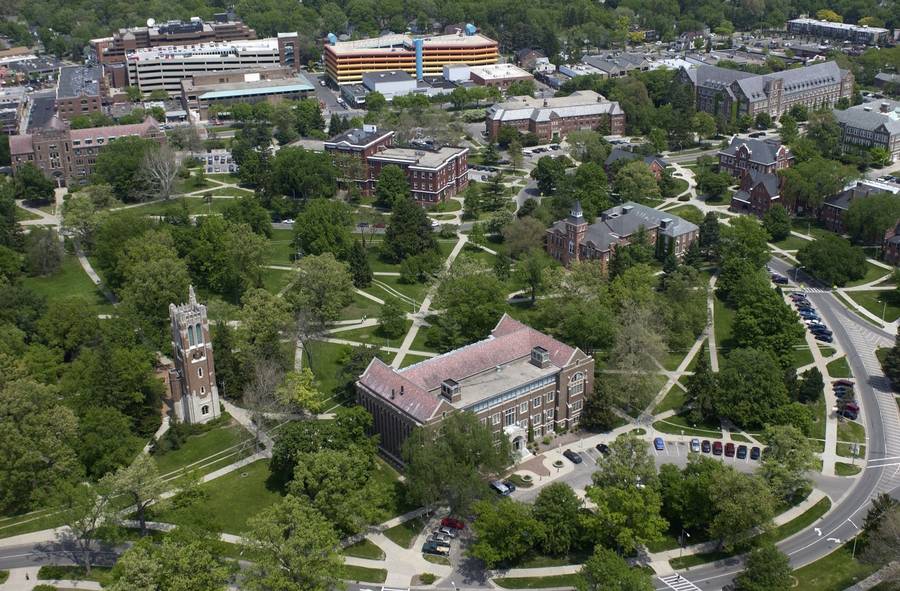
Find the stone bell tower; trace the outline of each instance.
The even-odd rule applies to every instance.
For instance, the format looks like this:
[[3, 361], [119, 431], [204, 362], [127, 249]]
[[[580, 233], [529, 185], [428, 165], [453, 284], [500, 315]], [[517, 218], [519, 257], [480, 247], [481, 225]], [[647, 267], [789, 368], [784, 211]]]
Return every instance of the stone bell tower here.
[[189, 301], [185, 304], [169, 306], [175, 367], [170, 372], [170, 381], [172, 393], [172, 401], [176, 418], [188, 424], [205, 423], [220, 416], [220, 407], [215, 378], [213, 352], [209, 330], [206, 306], [197, 302], [193, 286], [189, 290]]

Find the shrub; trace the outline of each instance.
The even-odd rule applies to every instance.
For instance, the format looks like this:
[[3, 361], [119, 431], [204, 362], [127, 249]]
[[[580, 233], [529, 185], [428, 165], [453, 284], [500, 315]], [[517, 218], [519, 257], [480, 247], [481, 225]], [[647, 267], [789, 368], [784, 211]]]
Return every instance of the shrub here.
[[420, 582], [425, 585], [429, 585], [435, 582], [437, 578], [435, 574], [429, 573], [422, 573], [419, 577]]
[[57, 591], [58, 588], [52, 585], [46, 584], [40, 584], [33, 587], [33, 591]]

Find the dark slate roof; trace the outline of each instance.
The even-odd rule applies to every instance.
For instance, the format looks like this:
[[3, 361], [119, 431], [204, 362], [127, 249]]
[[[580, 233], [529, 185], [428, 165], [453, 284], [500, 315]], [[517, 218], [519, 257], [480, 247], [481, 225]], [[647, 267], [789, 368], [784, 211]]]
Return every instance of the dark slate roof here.
[[883, 125], [890, 135], [900, 134], [900, 102], [884, 99], [862, 104], [843, 110], [834, 110], [833, 112], [839, 124], [870, 131], [874, 131]]
[[366, 85], [383, 82], [408, 82], [414, 80], [412, 76], [406, 72], [401, 70], [394, 70], [390, 71], [385, 71], [367, 72], [362, 75], [363, 84]]
[[345, 143], [354, 146], [364, 146], [370, 143], [376, 139], [381, 137], [391, 132], [376, 131], [368, 131], [358, 128], [353, 128], [342, 133], [336, 136], [326, 143], [333, 144]]
[[616, 147], [611, 152], [604, 163], [605, 166], [609, 166], [617, 162], [624, 160], [641, 160], [648, 165], [656, 161], [664, 169], [667, 164], [663, 159], [653, 155], [647, 156], [643, 156], [640, 154]]
[[892, 193], [886, 187], [874, 186], [863, 181], [860, 181], [852, 186], [846, 187], [840, 192], [825, 199], [824, 203], [829, 206], [844, 210], [848, 209], [853, 199], [862, 198], [883, 193]]
[[57, 98], [67, 98], [76, 97], [84, 95], [89, 96], [97, 96], [99, 93], [100, 67], [82, 66], [68, 66], [60, 69], [57, 90]]
[[777, 157], [777, 152], [781, 146], [780, 142], [770, 139], [763, 140], [750, 138], [746, 139], [741, 139], [735, 136], [731, 140], [729, 146], [718, 153], [734, 156], [738, 148], [742, 145], [746, 145], [749, 149], [751, 153], [751, 161], [766, 164], [775, 164]]

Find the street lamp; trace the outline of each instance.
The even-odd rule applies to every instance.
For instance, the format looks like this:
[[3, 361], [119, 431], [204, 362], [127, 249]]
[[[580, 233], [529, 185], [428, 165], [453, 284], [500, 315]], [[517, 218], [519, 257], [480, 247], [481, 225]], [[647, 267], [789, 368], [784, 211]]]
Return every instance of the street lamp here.
[[684, 539], [685, 537], [689, 538], [691, 537], [689, 533], [683, 528], [682, 527], [681, 533], [679, 537], [680, 547], [680, 557], [683, 556], [683, 550], [685, 545], [685, 541]]

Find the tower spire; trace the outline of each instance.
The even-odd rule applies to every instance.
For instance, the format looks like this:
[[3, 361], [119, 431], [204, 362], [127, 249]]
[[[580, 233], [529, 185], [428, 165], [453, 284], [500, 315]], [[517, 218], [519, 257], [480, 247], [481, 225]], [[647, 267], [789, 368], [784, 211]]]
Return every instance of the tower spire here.
[[189, 304], [194, 305], [198, 304], [197, 303], [195, 292], [192, 283], [189, 287]]

